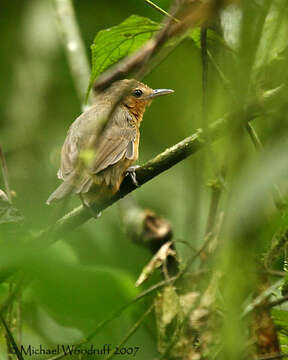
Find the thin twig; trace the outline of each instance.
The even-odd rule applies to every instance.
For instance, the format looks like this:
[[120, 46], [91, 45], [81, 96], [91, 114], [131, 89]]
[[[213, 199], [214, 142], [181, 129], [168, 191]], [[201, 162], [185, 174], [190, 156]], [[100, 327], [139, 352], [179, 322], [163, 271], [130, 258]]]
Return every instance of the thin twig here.
[[[250, 122], [249, 121], [246, 125], [246, 129], [255, 147], [258, 151], [264, 151], [264, 147], [256, 131]], [[279, 185], [273, 184], [274, 189], [273, 193], [273, 197], [276, 208], [280, 210], [282, 210], [285, 203], [285, 202], [278, 186]]]
[[[24, 281], [24, 277], [22, 276], [18, 282], [15, 285], [11, 292], [9, 292], [9, 295], [0, 309], [0, 319], [4, 319], [4, 316], [8, 309], [9, 310], [12, 304], [19, 292], [22, 288]], [[8, 352], [11, 347], [11, 345], [14, 350], [17, 356], [17, 351], [11, 340], [10, 341], [11, 336], [9, 336], [7, 330], [6, 331], [6, 337]], [[3, 326], [8, 328], [8, 332], [10, 330], [8, 325], [7, 325], [5, 321], [5, 325], [3, 322]], [[12, 358], [10, 353], [9, 355], [8, 353], [8, 358]], [[20, 339], [19, 337], [19, 343], [20, 341], [21, 337]], [[21, 354], [20, 352], [20, 356], [22, 356]], [[19, 358], [17, 359], [21, 359], [21, 357]]]
[[216, 219], [218, 208], [219, 203], [222, 191], [222, 185], [218, 180], [211, 182], [210, 186], [211, 190], [211, 198], [209, 211], [206, 228], [206, 232], [205, 230], [206, 235], [211, 232], [213, 232], [214, 227]]
[[149, 295], [160, 288], [168, 284], [170, 284], [171, 280], [172, 278], [172, 280], [176, 279], [176, 275], [175, 277], [171, 278], [168, 280], [164, 280], [150, 287], [150, 288], [146, 290], [141, 293], [128, 303], [124, 305], [119, 309], [114, 312], [110, 317], [98, 324], [98, 325], [93, 332], [89, 335], [85, 341], [85, 342], [89, 342], [99, 331], [99, 330], [117, 317], [125, 310], [133, 304], [137, 302], [143, 298]]
[[[9, 330], [12, 329], [13, 317], [14, 304], [11, 302], [7, 309], [6, 318], [6, 320], [4, 316], [3, 318], [6, 322], [6, 324]], [[8, 358], [12, 360], [12, 353], [13, 345], [10, 340], [10, 338], [7, 332], [6, 333], [6, 337], [8, 352]], [[12, 281], [10, 281], [8, 286], [9, 286], [8, 294], [8, 298], [11, 298], [11, 294], [13, 294], [14, 284]]]
[[207, 122], [207, 97], [208, 75], [208, 63], [207, 42], [207, 28], [205, 27], [201, 27], [200, 39], [201, 43], [201, 50], [202, 72], [202, 115], [203, 125], [204, 129], [205, 129]]
[[256, 360], [276, 360], [286, 358], [288, 357], [288, 354], [277, 354], [273, 353], [275, 354], [269, 354], [257, 357]]
[[179, 243], [184, 244], [188, 247], [189, 247], [190, 250], [194, 252], [192, 253], [194, 253], [199, 250], [197, 249], [188, 241], [180, 239], [175, 239], [177, 240], [171, 240], [173, 244]]
[[211, 233], [207, 234], [204, 240], [204, 242], [198, 251], [190, 257], [185, 265], [182, 270], [180, 270], [176, 276], [175, 275], [174, 279], [170, 279], [172, 284], [176, 282], [186, 273], [189, 268], [201, 255], [205, 250], [209, 244], [213, 237]]
[[152, 304], [145, 312], [140, 318], [131, 328], [122, 340], [117, 346], [114, 351], [105, 358], [105, 360], [109, 360], [113, 358], [116, 352], [116, 349], [119, 348], [125, 344], [128, 340], [136, 331], [153, 309], [154, 305], [154, 303], [152, 303]]
[[9, 295], [8, 297], [2, 305], [0, 309], [0, 317], [3, 317], [5, 313], [18, 294], [21, 289], [24, 282], [24, 280], [22, 277], [19, 282], [15, 285], [13, 290]]
[[[101, 329], [116, 318], [120, 316], [126, 309], [143, 298], [151, 294], [162, 287], [171, 283], [171, 280], [175, 280], [173, 279], [177, 277], [172, 278], [168, 279], [170, 280], [165, 280], [154, 285], [149, 288], [141, 293], [132, 300], [126, 304], [122, 306], [111, 314], [111, 316], [100, 322], [96, 327], [82, 342], [78, 343], [75, 347], [76, 348], [80, 347], [92, 340]], [[54, 357], [47, 359], [50, 360], [59, 360], [65, 357], [66, 355], [64, 352]]]
[[282, 304], [288, 301], [288, 295], [285, 295], [285, 296], [279, 299], [272, 301], [267, 304], [268, 307], [270, 308], [281, 305]]
[[22, 344], [22, 327], [23, 323], [22, 314], [22, 299], [21, 294], [19, 294], [18, 301], [16, 305], [17, 307], [17, 327], [18, 343], [21, 344]]
[[236, 99], [234, 91], [230, 81], [229, 80], [219, 66], [213, 56], [209, 50], [207, 50], [207, 53], [212, 65], [213, 65], [225, 89], [231, 96], [233, 100], [234, 103]]
[[283, 280], [279, 280], [268, 288], [266, 289], [254, 299], [253, 300], [251, 303], [246, 306], [243, 312], [242, 316], [244, 317], [253, 312], [256, 308], [263, 307], [263, 303], [264, 305], [269, 307], [269, 304], [271, 303], [267, 303], [267, 300], [275, 291], [277, 289], [283, 284]]
[[144, 0], [147, 4], [156, 10], [163, 15], [166, 16], [171, 19], [177, 23], [181, 22], [179, 21], [181, 20], [179, 20], [169, 13], [167, 12], [156, 4], [151, 1], [152, 0]]
[[250, 123], [249, 122], [246, 124], [246, 128], [249, 135], [254, 145], [257, 150], [263, 150], [263, 144], [262, 144], [258, 135], [256, 131]]
[[279, 271], [271, 269], [266, 269], [263, 271], [269, 275], [279, 277], [285, 277], [287, 276], [287, 272], [283, 271]]
[[18, 360], [24, 360], [24, 359], [17, 345], [13, 335], [8, 326], [4, 318], [5, 317], [0, 317], [1, 321], [6, 333], [8, 339], [16, 355]]
[[[246, 129], [251, 139], [251, 140], [255, 147], [255, 149], [259, 151], [259, 152], [263, 152], [264, 148], [262, 143], [256, 131], [250, 122], [246, 122]], [[272, 194], [275, 206], [275, 207], [281, 211], [282, 210], [284, 205], [285, 205], [285, 201], [277, 184], [273, 183], [273, 189]]]
[[9, 182], [8, 171], [5, 156], [1, 146], [0, 144], [0, 157], [2, 173], [5, 189], [6, 194], [10, 203], [12, 203], [12, 196], [10, 187]]
[[[54, 0], [60, 28], [62, 35], [62, 39], [71, 71], [73, 80], [82, 106], [84, 106], [84, 103], [86, 95], [86, 90], [88, 87], [90, 75], [90, 68], [88, 58], [86, 54], [86, 50], [83, 42], [75, 15], [73, 5], [71, 0]], [[90, 98], [87, 103], [91, 102]]]
[[[222, 192], [222, 186], [219, 181], [214, 181], [214, 182], [210, 184], [211, 192], [211, 197], [210, 202], [209, 211], [206, 228], [205, 233], [206, 236], [214, 236], [215, 234], [216, 220], [217, 218], [218, 208]], [[211, 252], [211, 249], [204, 249], [200, 255], [201, 259], [201, 266], [203, 266], [208, 254]], [[216, 246], [212, 246], [213, 250]]]

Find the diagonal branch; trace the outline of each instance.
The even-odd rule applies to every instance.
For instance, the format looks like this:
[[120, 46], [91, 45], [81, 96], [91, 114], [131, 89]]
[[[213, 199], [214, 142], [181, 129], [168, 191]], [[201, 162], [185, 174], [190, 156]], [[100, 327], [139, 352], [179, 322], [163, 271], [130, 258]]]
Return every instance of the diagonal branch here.
[[17, 345], [13, 335], [9, 327], [4, 318], [5, 317], [2, 317], [0, 318], [6, 334], [8, 340], [11, 347], [14, 351], [18, 360], [24, 360], [24, 359], [20, 350], [19, 351], [19, 347]]
[[[200, 128], [192, 135], [186, 138], [180, 142], [161, 153], [136, 170], [137, 180], [140, 186], [144, 184], [198, 151], [207, 145], [208, 141], [213, 142], [225, 135], [226, 129], [233, 124], [233, 120], [237, 116], [237, 110], [214, 122], [209, 126], [206, 135]], [[44, 235], [49, 230], [54, 237], [54, 241], [59, 237], [81, 225], [91, 218], [91, 214], [84, 206], [79, 206], [63, 217], [54, 224], [52, 229], [45, 230]], [[260, 100], [253, 99], [248, 107], [247, 115], [247, 119], [242, 119], [244, 124], [256, 117], [259, 110], [262, 111], [264, 106], [268, 108], [273, 105], [273, 101], [281, 96], [285, 95], [286, 89], [285, 85], [281, 87], [265, 92]], [[118, 192], [109, 199], [93, 206], [95, 211], [99, 212], [107, 208], [137, 188], [133, 183], [130, 177], [126, 177], [123, 182]], [[44, 236], [42, 231], [41, 236]]]

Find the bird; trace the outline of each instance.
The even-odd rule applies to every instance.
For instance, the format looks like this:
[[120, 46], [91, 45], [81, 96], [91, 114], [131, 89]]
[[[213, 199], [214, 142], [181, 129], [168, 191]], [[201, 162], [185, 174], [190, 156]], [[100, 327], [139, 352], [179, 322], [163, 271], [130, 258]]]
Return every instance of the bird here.
[[[63, 182], [49, 197], [46, 203], [49, 205], [63, 199], [72, 194], [78, 194], [84, 205], [89, 206], [97, 201], [111, 196], [118, 191], [125, 176], [130, 172], [135, 185], [137, 185], [134, 171], [135, 167], [130, 166], [138, 159], [140, 134], [139, 128], [145, 111], [155, 97], [173, 93], [172, 89], [152, 89], [143, 83], [133, 79], [123, 79], [115, 82], [96, 96], [92, 106], [82, 113], [72, 124], [69, 129], [61, 151], [61, 163], [57, 175]], [[105, 126], [101, 125], [104, 120]]]

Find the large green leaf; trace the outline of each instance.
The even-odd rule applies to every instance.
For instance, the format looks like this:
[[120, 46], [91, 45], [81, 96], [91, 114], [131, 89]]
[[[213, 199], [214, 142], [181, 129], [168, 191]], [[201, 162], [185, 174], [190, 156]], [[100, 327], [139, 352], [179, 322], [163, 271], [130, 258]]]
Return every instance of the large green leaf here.
[[160, 29], [161, 25], [147, 18], [135, 15], [132, 15], [118, 25], [101, 31], [97, 34], [91, 47], [92, 53], [92, 70], [91, 83], [101, 73], [118, 61], [141, 47], [145, 42], [151, 38], [156, 31]]
[[[56, 321], [65, 326], [80, 328], [88, 331], [90, 327], [109, 316], [112, 312], [128, 302], [137, 295], [139, 290], [135, 288], [134, 281], [127, 273], [118, 269], [100, 266], [96, 266], [90, 267], [75, 263], [73, 259], [65, 259], [52, 252], [48, 251], [45, 256], [41, 256], [30, 263], [26, 267], [28, 274], [31, 270], [33, 274], [34, 281], [31, 286], [32, 294], [32, 299], [43, 307]], [[92, 323], [87, 320], [94, 319]]]

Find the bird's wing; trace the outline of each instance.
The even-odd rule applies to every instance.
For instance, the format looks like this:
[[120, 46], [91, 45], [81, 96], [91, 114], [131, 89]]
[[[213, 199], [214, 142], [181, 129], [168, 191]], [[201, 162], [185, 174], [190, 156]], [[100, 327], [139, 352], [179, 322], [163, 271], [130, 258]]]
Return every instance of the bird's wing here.
[[136, 137], [136, 129], [131, 124], [131, 117], [126, 109], [120, 106], [115, 111], [102, 134], [97, 138], [99, 120], [110, 113], [104, 105], [100, 104], [96, 104], [89, 109], [77, 118], [70, 127], [61, 152], [61, 165], [58, 174], [59, 178], [65, 180], [72, 176], [79, 162], [79, 157], [81, 153], [87, 149], [88, 145], [92, 143], [96, 144], [93, 156], [94, 158], [90, 167], [90, 171], [95, 174], [118, 161], [123, 157], [125, 153], [127, 158], [132, 159], [134, 155], [134, 141]]
[[95, 150], [95, 156], [91, 168], [91, 172], [95, 174], [116, 163], [124, 157], [128, 159], [133, 159], [135, 152], [135, 142], [137, 134], [137, 130], [136, 125], [133, 125], [128, 111], [122, 108], [120, 109], [114, 114], [110, 124], [103, 133], [97, 143]]
[[71, 130], [71, 128], [70, 128], [64, 143], [62, 147], [61, 156], [61, 164], [59, 169], [57, 175], [59, 179], [66, 180], [73, 171], [74, 170], [78, 160], [79, 150], [79, 137], [74, 135]]

